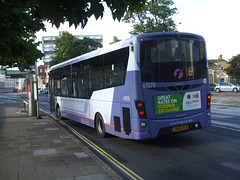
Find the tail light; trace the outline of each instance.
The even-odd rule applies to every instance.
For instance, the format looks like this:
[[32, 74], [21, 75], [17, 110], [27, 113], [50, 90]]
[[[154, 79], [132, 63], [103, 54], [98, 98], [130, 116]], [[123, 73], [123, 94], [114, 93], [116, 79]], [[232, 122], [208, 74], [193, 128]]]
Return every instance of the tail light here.
[[137, 109], [139, 117], [142, 118], [147, 118], [146, 110], [145, 105], [143, 101], [135, 100], [136, 109]]
[[209, 109], [211, 105], [211, 96], [210, 92], [207, 96], [207, 109]]

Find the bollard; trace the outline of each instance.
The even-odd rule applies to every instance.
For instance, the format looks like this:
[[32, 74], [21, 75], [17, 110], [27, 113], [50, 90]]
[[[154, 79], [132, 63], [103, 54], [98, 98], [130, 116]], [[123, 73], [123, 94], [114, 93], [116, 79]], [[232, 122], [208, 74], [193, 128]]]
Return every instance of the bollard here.
[[29, 99], [29, 116], [36, 116], [37, 112], [36, 111], [36, 103], [37, 102], [33, 101], [33, 97], [31, 92], [30, 91], [28, 95]]

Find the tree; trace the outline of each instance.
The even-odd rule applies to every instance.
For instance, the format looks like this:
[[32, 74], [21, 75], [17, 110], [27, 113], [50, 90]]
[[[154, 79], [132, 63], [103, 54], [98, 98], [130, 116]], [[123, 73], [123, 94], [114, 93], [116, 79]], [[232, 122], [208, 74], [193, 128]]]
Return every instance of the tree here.
[[[88, 22], [88, 18], [94, 15], [96, 19], [103, 17], [104, 8], [102, 0], [63, 0], [13, 0], [1, 0], [0, 5], [1, 9], [0, 14], [0, 20], [1, 24], [0, 29], [0, 66], [6, 68], [18, 66], [20, 70], [28, 69], [29, 64], [33, 64], [35, 60], [42, 57], [43, 55], [40, 50], [36, 49], [40, 42], [35, 42], [36, 38], [34, 34], [41, 29], [45, 31], [44, 21], [50, 22], [58, 28], [62, 22], [68, 21], [70, 26], [74, 24], [76, 28], [79, 24], [83, 29]], [[106, 4], [111, 10], [113, 18], [120, 20], [123, 16], [127, 9], [131, 10], [140, 8], [147, 0], [105, 0]]]
[[31, 2], [26, 1], [14, 1], [8, 0], [10, 1], [0, 1], [0, 5], [1, 9], [0, 14], [0, 20], [1, 24], [0, 29], [0, 65], [6, 68], [11, 67], [18, 66], [21, 71], [29, 67], [29, 64], [33, 64], [36, 59], [42, 57], [43, 55], [40, 50], [37, 50], [38, 43], [35, 42], [35, 38], [34, 33], [39, 30], [44, 28], [44, 24], [42, 23], [42, 19], [37, 14], [31, 7], [33, 6]]
[[145, 6], [142, 6], [140, 9], [128, 10], [126, 14], [122, 20], [128, 23], [137, 23], [132, 26], [134, 30], [130, 32], [130, 34], [135, 35], [143, 33], [155, 32], [176, 31], [177, 31], [175, 23], [171, 17], [172, 16], [177, 13], [177, 8], [171, 8], [171, 6], [175, 3], [171, 0], [156, 0], [152, 1], [145, 2]]
[[240, 83], [240, 54], [237, 55], [232, 57], [232, 58], [229, 63], [230, 65], [226, 70], [227, 74], [231, 76], [235, 79], [238, 84]]
[[109, 43], [109, 44], [113, 44], [120, 41], [122, 40], [120, 38], [119, 40], [117, 36], [113, 36], [113, 42]]
[[56, 42], [55, 43], [56, 46], [54, 52], [55, 50], [55, 56], [50, 63], [50, 66], [63, 62], [69, 59], [73, 58], [91, 51], [96, 49], [103, 46], [102, 45], [101, 43], [86, 37], [82, 40], [80, 40], [78, 39], [68, 32], [63, 32], [63, 34], [58, 38], [56, 38]]

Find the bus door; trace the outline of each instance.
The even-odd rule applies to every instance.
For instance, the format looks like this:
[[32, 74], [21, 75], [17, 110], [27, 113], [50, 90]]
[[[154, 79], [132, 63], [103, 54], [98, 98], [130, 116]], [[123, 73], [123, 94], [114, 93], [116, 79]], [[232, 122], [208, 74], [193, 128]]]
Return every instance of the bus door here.
[[50, 111], [54, 113], [55, 113], [55, 103], [54, 88], [54, 79], [51, 78], [50, 81], [49, 90], [50, 104]]

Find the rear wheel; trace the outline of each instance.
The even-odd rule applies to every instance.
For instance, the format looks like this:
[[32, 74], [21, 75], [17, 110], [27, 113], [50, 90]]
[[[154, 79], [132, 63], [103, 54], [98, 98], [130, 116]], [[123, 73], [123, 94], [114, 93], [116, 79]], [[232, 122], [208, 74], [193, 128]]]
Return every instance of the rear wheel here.
[[104, 121], [101, 115], [102, 114], [97, 114], [96, 118], [96, 122], [95, 127], [97, 132], [100, 137], [105, 137], [106, 136], [105, 127]]
[[235, 88], [234, 87], [233, 92], [237, 92], [237, 88]]

